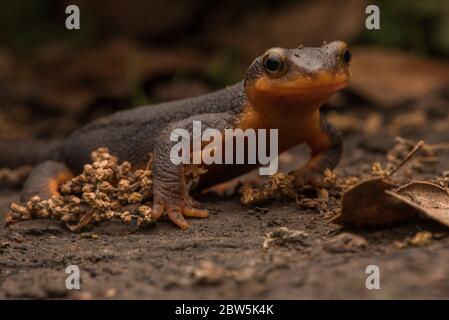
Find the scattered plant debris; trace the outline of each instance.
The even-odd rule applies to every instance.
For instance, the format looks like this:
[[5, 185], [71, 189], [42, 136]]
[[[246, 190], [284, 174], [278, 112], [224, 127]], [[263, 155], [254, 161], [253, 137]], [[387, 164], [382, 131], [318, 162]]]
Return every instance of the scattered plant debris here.
[[308, 235], [306, 232], [299, 230], [292, 230], [285, 227], [281, 227], [267, 234], [265, 239], [263, 243], [263, 249], [267, 249], [274, 245], [284, 245], [288, 243], [298, 243], [303, 246], [309, 246], [308, 239]]
[[395, 240], [394, 245], [399, 248], [402, 249], [408, 246], [426, 246], [431, 243], [431, 241], [434, 237], [432, 233], [428, 231], [421, 231], [416, 233], [414, 237], [408, 237], [402, 241], [396, 241]]
[[[380, 163], [374, 163], [369, 178], [349, 176], [340, 178], [330, 170], [325, 170], [323, 184], [325, 188], [312, 188], [312, 197], [310, 187], [299, 187], [294, 184], [294, 175], [279, 173], [270, 177], [267, 182], [257, 187], [246, 184], [241, 188], [243, 204], [256, 204], [276, 198], [295, 198], [300, 207], [317, 211], [336, 223], [343, 224], [347, 223], [359, 226], [381, 226], [400, 222], [418, 215], [427, 217], [449, 226], [449, 194], [447, 188], [449, 174], [444, 173], [432, 182], [413, 182], [401, 183], [396, 173], [409, 162], [422, 167], [436, 157], [436, 152], [447, 147], [443, 145], [426, 145], [421, 141], [414, 146], [408, 139], [396, 138], [397, 145], [387, 154], [388, 163], [384, 169]], [[126, 161], [121, 163], [103, 147], [91, 153], [93, 163], [85, 165], [82, 173], [60, 186], [60, 194], [45, 200], [35, 196], [25, 204], [11, 203], [11, 210], [5, 217], [7, 224], [35, 218], [48, 218], [63, 221], [70, 230], [77, 231], [91, 224], [113, 219], [118, 219], [127, 224], [135, 223], [140, 227], [152, 223], [151, 214], [152, 187], [151, 172], [151, 156], [145, 169], [133, 170], [132, 164]], [[198, 184], [200, 176], [206, 171], [198, 166], [185, 166], [184, 171], [188, 188], [192, 189]], [[270, 234], [263, 247], [269, 246], [275, 239], [295, 239], [299, 234], [289, 234], [285, 229]], [[0, 171], [0, 179], [9, 175], [11, 181], [17, 181], [28, 173], [25, 167], [14, 171]], [[423, 151], [422, 155], [415, 157], [419, 150]], [[412, 176], [410, 170], [405, 177]]]
[[226, 275], [226, 270], [218, 266], [210, 261], [203, 261], [195, 268], [189, 268], [190, 273], [196, 283], [201, 284], [217, 284], [223, 281]]
[[[308, 207], [317, 207], [317, 203], [312, 203], [308, 200], [315, 200], [308, 197], [302, 197], [300, 193], [305, 193], [311, 188], [308, 186], [298, 186], [294, 184], [295, 178], [292, 174], [278, 173], [268, 178], [267, 182], [258, 186], [254, 186], [249, 184], [244, 184], [240, 190], [242, 195], [241, 202], [246, 205], [252, 205], [264, 202], [278, 198], [296, 198], [298, 203], [302, 206]], [[332, 170], [325, 169], [323, 183], [324, 187], [320, 188], [316, 187], [315, 189], [318, 199], [329, 199], [329, 190], [335, 188], [348, 188], [358, 181], [356, 177], [349, 176], [340, 179]]]
[[211, 261], [203, 260], [195, 267], [191, 266], [187, 267], [187, 271], [190, 276], [191, 280], [193, 284], [202, 285], [216, 285], [222, 283], [226, 281], [233, 281], [239, 283], [245, 282], [246, 281], [257, 275], [257, 270], [250, 266], [246, 267], [236, 270], [230, 270], [219, 266]]
[[244, 204], [254, 204], [259, 203], [279, 197], [284, 197], [293, 198], [297, 195], [294, 189], [294, 180], [295, 178], [291, 175], [283, 173], [277, 173], [276, 175], [270, 176], [268, 182], [264, 184], [257, 188], [255, 188], [249, 185], [244, 185], [241, 189], [242, 196], [240, 201]]
[[[434, 166], [438, 161], [438, 152], [445, 150], [449, 150], [449, 144], [423, 144], [420, 148], [420, 152], [416, 154], [412, 154], [410, 159], [406, 159], [407, 167], [400, 169], [406, 176], [411, 177], [414, 172], [426, 172], [434, 170]], [[395, 137], [396, 144], [387, 154], [387, 159], [389, 167], [401, 166], [400, 164], [410, 152], [414, 149], [416, 144], [414, 141], [400, 137]]]
[[351, 252], [355, 252], [364, 249], [368, 247], [368, 243], [366, 239], [362, 236], [347, 232], [343, 232], [325, 242], [323, 247], [329, 252], [334, 253]]
[[[151, 215], [152, 185], [151, 155], [145, 168], [133, 170], [132, 164], [126, 161], [119, 164], [117, 158], [111, 155], [105, 147], [92, 152], [91, 158], [93, 162], [84, 166], [83, 172], [60, 186], [60, 194], [44, 200], [36, 196], [32, 198], [24, 205], [14, 203], [10, 205], [11, 210], [5, 218], [7, 224], [35, 218], [45, 218], [63, 221], [70, 230], [77, 231], [93, 223], [114, 219], [118, 219], [127, 224], [134, 222], [140, 227], [152, 223]], [[205, 171], [195, 166], [186, 166], [184, 171], [189, 187], [194, 187], [199, 180], [199, 175]]]

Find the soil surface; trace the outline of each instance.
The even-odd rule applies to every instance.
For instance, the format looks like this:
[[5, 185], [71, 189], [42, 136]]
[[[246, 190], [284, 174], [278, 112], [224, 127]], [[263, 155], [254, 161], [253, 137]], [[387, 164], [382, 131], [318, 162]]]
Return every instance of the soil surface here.
[[[209, 218], [202, 220], [190, 220], [191, 227], [183, 232], [168, 221], [161, 221], [142, 230], [116, 222], [106, 222], [81, 234], [69, 232], [60, 222], [39, 220], [27, 221], [16, 224], [9, 228], [0, 227], [0, 298], [73, 298], [88, 299], [95, 298], [180, 299], [242, 299], [246, 298], [269, 299], [344, 299], [449, 298], [449, 229], [431, 220], [417, 219], [392, 227], [377, 229], [366, 229], [342, 227], [329, 221], [329, 217], [313, 210], [304, 210], [293, 200], [277, 200], [258, 208], [242, 206], [237, 195], [225, 199], [210, 193], [198, 199], [212, 212]], [[363, 134], [358, 131], [345, 132], [345, 154], [337, 172], [341, 174], [355, 174], [368, 169], [375, 160], [385, 161], [385, 154], [393, 146], [394, 136], [381, 130], [371, 134]], [[405, 135], [414, 139], [422, 139], [430, 143], [442, 143], [449, 133], [449, 128], [439, 128], [437, 133], [426, 125], [419, 124], [405, 129]], [[70, 265], [77, 265], [81, 272], [81, 289], [68, 291], [65, 287], [65, 268]], [[433, 233], [433, 238], [427, 245], [398, 247], [397, 243], [424, 230]], [[292, 231], [300, 231], [294, 239], [270, 242], [267, 248], [263, 246], [268, 234], [284, 226]], [[368, 275], [365, 271], [368, 265], [377, 265], [380, 270], [380, 290], [367, 290], [365, 283]], [[0, 195], [1, 217], [5, 214], [10, 202], [19, 200], [17, 190], [3, 188]], [[436, 173], [444, 169], [449, 159], [447, 151], [441, 154]], [[398, 110], [384, 110], [381, 117], [393, 118], [398, 114]], [[354, 114], [362, 121], [367, 111], [362, 109]], [[400, 113], [412, 113], [411, 109], [403, 107]]]
[[[340, 177], [368, 175], [377, 160], [385, 167], [388, 152], [395, 146], [395, 136], [447, 146], [438, 155], [438, 163], [428, 161], [409, 178], [429, 179], [446, 171], [446, 187], [449, 187], [449, 71], [447, 39], [447, 11], [441, 1], [419, 6], [382, 0], [382, 29], [375, 32], [365, 28], [365, 11], [368, 1], [346, 0], [335, 6], [335, 1], [240, 1], [217, 2], [192, 0], [133, 1], [133, 6], [123, 1], [82, 1], [82, 31], [62, 30], [66, 19], [65, 8], [71, 1], [37, 1], [25, 11], [16, 0], [2, 3], [0, 38], [0, 139], [33, 138], [45, 140], [62, 139], [79, 127], [101, 116], [123, 109], [204, 94], [241, 80], [252, 60], [273, 46], [292, 48], [299, 46], [321, 45], [322, 41], [343, 40], [351, 44], [353, 78], [348, 87], [331, 97], [324, 108], [329, 118], [344, 134], [344, 155], [336, 171]], [[4, 227], [4, 217], [11, 202], [18, 201], [20, 187], [2, 186], [5, 171], [0, 168], [0, 298], [127, 299], [382, 299], [449, 298], [449, 227], [420, 217], [394, 226], [374, 229], [342, 227], [330, 221], [336, 211], [308, 208], [292, 199], [277, 200], [254, 207], [242, 205], [237, 194], [231, 196], [203, 195], [197, 199], [212, 213], [206, 220], [190, 220], [190, 229], [182, 231], [166, 219], [142, 229], [116, 221], [105, 222], [78, 233], [70, 232], [61, 221], [31, 220]], [[284, 171], [298, 168], [308, 157], [304, 147], [286, 155], [280, 164]], [[66, 268], [71, 265], [80, 267], [81, 290], [66, 290]], [[380, 269], [380, 290], [368, 290], [366, 268], [374, 264]], [[329, 193], [334, 206], [339, 195]]]

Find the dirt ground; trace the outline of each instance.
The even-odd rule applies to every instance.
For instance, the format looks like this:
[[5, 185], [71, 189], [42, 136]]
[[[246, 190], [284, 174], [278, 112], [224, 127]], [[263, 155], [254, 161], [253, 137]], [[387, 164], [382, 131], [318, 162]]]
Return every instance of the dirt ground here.
[[[445, 172], [447, 189], [449, 185], [449, 72], [446, 10], [442, 3], [432, 2], [428, 6], [416, 0], [403, 5], [381, 0], [382, 28], [377, 31], [365, 29], [367, 1], [347, 0], [335, 5], [335, 1], [233, 1], [216, 2], [192, 0], [176, 1], [134, 1], [132, 6], [122, 1], [43, 1], [24, 10], [18, 1], [10, 1], [0, 16], [0, 139], [32, 138], [46, 140], [60, 139], [92, 120], [119, 110], [203, 94], [241, 80], [252, 60], [273, 46], [291, 47], [321, 45], [322, 41], [343, 40], [351, 45], [353, 78], [348, 87], [331, 98], [324, 108], [329, 118], [344, 134], [344, 155], [336, 171], [340, 177], [368, 175], [377, 160], [385, 167], [387, 154], [394, 147], [397, 136], [429, 144], [444, 144], [437, 163], [427, 162], [411, 178], [430, 179]], [[418, 217], [394, 226], [373, 229], [342, 226], [331, 222], [340, 194], [330, 193], [334, 207], [327, 211], [307, 207], [291, 199], [279, 199], [254, 207], [241, 204], [238, 193], [227, 197], [214, 194], [201, 195], [198, 199], [211, 214], [206, 220], [190, 220], [191, 227], [183, 232], [166, 219], [142, 229], [116, 221], [105, 222], [77, 233], [69, 231], [62, 222], [47, 220], [28, 220], [5, 227], [3, 221], [11, 202], [18, 201], [20, 186], [3, 186], [0, 167], [0, 299], [56, 298], [77, 299], [380, 299], [449, 299], [449, 227]], [[63, 30], [66, 5], [77, 3], [83, 8], [82, 31]], [[300, 148], [287, 154], [280, 163], [283, 170], [298, 168], [307, 158], [306, 149]], [[77, 265], [81, 272], [81, 290], [66, 290], [66, 267]], [[374, 264], [380, 269], [380, 290], [368, 290], [366, 267]], [[424, 232], [430, 237], [425, 241], [409, 242]], [[269, 234], [291, 237], [269, 242]]]
[[[449, 229], [431, 220], [417, 219], [392, 227], [377, 229], [366, 229], [342, 227], [329, 221], [329, 217], [313, 210], [304, 210], [293, 200], [277, 200], [258, 208], [242, 206], [238, 197], [224, 198], [211, 194], [200, 197], [201, 203], [213, 213], [206, 220], [190, 220], [191, 227], [183, 232], [168, 221], [161, 221], [142, 230], [116, 222], [108, 222], [95, 227], [82, 234], [69, 232], [60, 222], [39, 220], [27, 221], [13, 225], [11, 229], [0, 227], [0, 298], [60, 298], [215, 299], [373, 299], [449, 298]], [[343, 159], [337, 171], [341, 174], [350, 174], [367, 170], [375, 160], [384, 161], [385, 154], [393, 145], [394, 137], [384, 129], [368, 135], [355, 131], [345, 133], [345, 150]], [[433, 143], [442, 143], [449, 133], [449, 126], [435, 130], [430, 125], [413, 125], [402, 129], [407, 137]], [[262, 247], [267, 235], [281, 227], [303, 232], [295, 240], [272, 244], [267, 248]], [[78, 265], [81, 271], [81, 290], [65, 290], [65, 268], [69, 265]], [[395, 244], [424, 230], [430, 231], [434, 236], [428, 245], [399, 247]], [[367, 266], [373, 264], [380, 268], [380, 290], [367, 290], [365, 284]], [[0, 197], [1, 215], [5, 214], [10, 202], [18, 199], [17, 190], [2, 188]], [[449, 158], [449, 151], [441, 153], [436, 172], [444, 170]], [[385, 109], [382, 116], [386, 119], [394, 119], [399, 111]], [[361, 122], [369, 110], [362, 109], [355, 113]], [[441, 116], [428, 111], [428, 121]], [[412, 108], [402, 107], [401, 113], [414, 113]]]

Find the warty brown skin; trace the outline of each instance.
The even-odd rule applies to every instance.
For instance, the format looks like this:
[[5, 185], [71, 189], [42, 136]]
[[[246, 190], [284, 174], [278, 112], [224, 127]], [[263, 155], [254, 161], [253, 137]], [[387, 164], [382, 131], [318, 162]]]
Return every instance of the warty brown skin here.
[[[183, 229], [189, 225], [184, 217], [207, 217], [208, 211], [195, 208], [186, 188], [182, 165], [174, 165], [170, 159], [170, 151], [175, 142], [170, 142], [170, 133], [177, 128], [183, 128], [191, 133], [193, 120], [201, 121], [203, 130], [208, 127], [220, 130], [229, 129], [279, 129], [279, 153], [305, 142], [311, 149], [311, 159], [301, 168], [293, 172], [298, 184], [319, 184], [326, 168], [333, 169], [338, 164], [342, 151], [342, 143], [340, 133], [320, 115], [319, 109], [329, 96], [347, 85], [350, 78], [349, 64], [350, 54], [344, 42], [336, 41], [319, 47], [302, 47], [291, 49], [273, 48], [254, 60], [248, 69], [245, 79], [237, 84], [207, 95], [123, 111], [100, 119], [78, 130], [63, 141], [46, 146], [41, 143], [32, 145], [27, 142], [0, 142], [0, 167], [39, 163], [32, 171], [22, 191], [22, 201], [26, 201], [36, 194], [45, 199], [57, 192], [55, 186], [81, 171], [84, 164], [89, 162], [91, 152], [100, 147], [106, 147], [122, 161], [126, 160], [138, 165], [146, 162], [149, 154], [153, 154], [153, 206], [152, 217], [157, 220], [165, 211], [174, 223]], [[205, 188], [240, 175], [255, 167], [252, 165], [215, 165], [207, 167], [208, 173], [200, 179], [200, 188]]]

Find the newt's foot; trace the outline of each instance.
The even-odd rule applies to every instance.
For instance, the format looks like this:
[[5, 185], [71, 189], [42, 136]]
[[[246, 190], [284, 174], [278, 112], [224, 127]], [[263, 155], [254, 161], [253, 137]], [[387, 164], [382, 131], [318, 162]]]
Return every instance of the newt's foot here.
[[325, 177], [323, 173], [318, 170], [314, 169], [299, 169], [297, 170], [292, 172], [291, 174], [295, 176], [295, 185], [298, 186], [303, 186], [308, 185], [316, 187], [323, 187], [324, 185], [324, 179]]
[[209, 214], [207, 210], [203, 210], [199, 209], [193, 207], [192, 200], [190, 199], [183, 201], [182, 200], [182, 204], [174, 204], [164, 200], [155, 198], [154, 201], [152, 213], [152, 219], [158, 220], [165, 210], [170, 220], [178, 226], [183, 229], [188, 228], [189, 224], [187, 222], [184, 217], [207, 218]]

